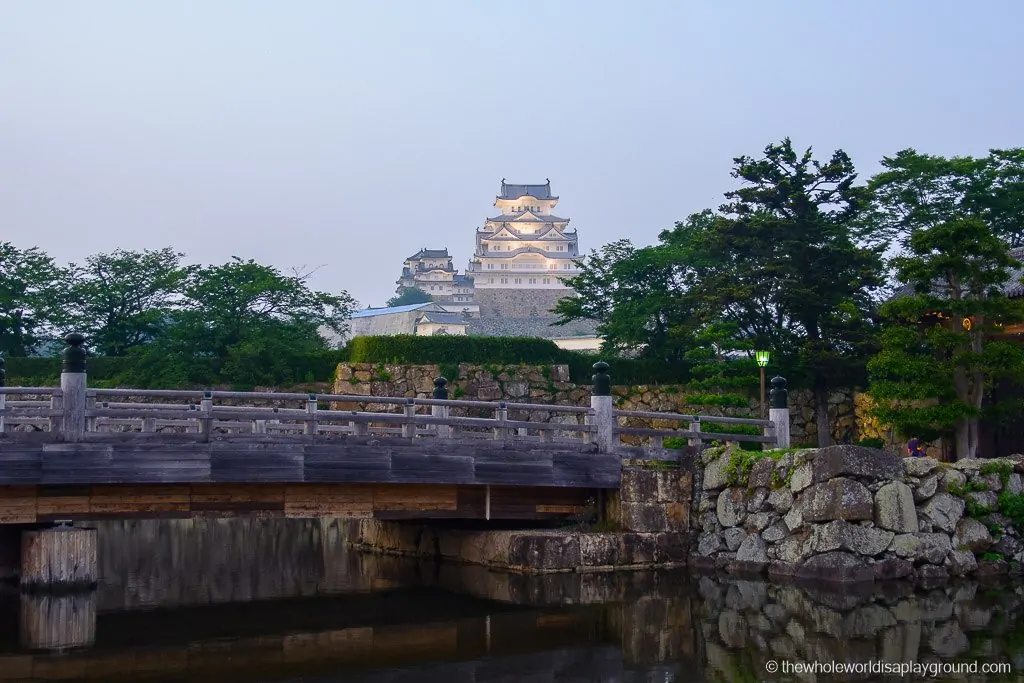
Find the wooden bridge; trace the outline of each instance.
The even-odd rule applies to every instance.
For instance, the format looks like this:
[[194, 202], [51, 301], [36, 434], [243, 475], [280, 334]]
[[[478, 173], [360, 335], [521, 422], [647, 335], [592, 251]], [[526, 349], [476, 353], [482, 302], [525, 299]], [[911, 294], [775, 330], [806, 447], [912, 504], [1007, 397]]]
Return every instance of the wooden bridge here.
[[[89, 388], [86, 383], [84, 337], [68, 334], [60, 387], [3, 387], [0, 374], [0, 524], [108, 517], [262, 514], [292, 516], [371, 516], [386, 518], [536, 519], [580, 513], [599, 490], [618, 489], [622, 458], [678, 460], [681, 452], [709, 441], [749, 441], [788, 446], [788, 415], [783, 430], [770, 420], [615, 410], [607, 363], [597, 362], [590, 407], [448, 399], [447, 379], [437, 378], [432, 398], [352, 395]], [[700, 424], [706, 421], [761, 426], [763, 436], [704, 432]]]
[[[436, 378], [432, 398], [350, 395], [89, 388], [86, 383], [84, 337], [68, 334], [59, 387], [3, 387], [0, 365], [0, 525], [36, 524], [107, 518], [259, 515], [295, 517], [372, 517], [385, 519], [539, 520], [598, 512], [604, 493], [619, 487], [623, 458], [673, 460], [709, 441], [749, 441], [788, 447], [789, 431], [784, 387], [775, 387], [771, 420], [616, 410], [606, 362], [596, 362], [591, 406], [449, 400], [446, 378]], [[700, 425], [706, 422], [758, 425], [765, 433], [750, 435], [704, 432]]]

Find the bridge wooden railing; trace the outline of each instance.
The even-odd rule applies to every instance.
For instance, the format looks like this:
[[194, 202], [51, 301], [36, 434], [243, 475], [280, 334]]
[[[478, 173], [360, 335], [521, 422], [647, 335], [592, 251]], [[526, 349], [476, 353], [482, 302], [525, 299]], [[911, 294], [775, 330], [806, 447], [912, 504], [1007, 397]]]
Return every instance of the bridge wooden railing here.
[[[87, 388], [81, 335], [69, 335], [60, 387], [4, 387], [2, 362], [0, 358], [0, 435], [21, 426], [52, 434], [57, 439], [70, 442], [103, 438], [113, 432], [128, 433], [144, 438], [167, 432], [194, 433], [208, 437], [215, 434], [390, 435], [412, 438], [466, 438], [552, 442], [596, 443], [601, 453], [621, 449], [624, 437], [635, 444], [638, 440], [656, 449], [664, 449], [668, 438], [679, 440], [670, 447], [696, 446], [709, 441], [750, 442], [783, 447], [789, 446], [788, 412], [784, 379], [774, 378], [770, 420], [613, 409], [607, 363], [596, 363], [591, 407], [447, 399], [447, 379], [437, 378], [432, 399], [360, 395], [182, 390], [111, 389]], [[764, 433], [752, 434], [701, 431], [705, 422], [754, 426]], [[629, 425], [637, 421], [684, 423], [683, 430]]]

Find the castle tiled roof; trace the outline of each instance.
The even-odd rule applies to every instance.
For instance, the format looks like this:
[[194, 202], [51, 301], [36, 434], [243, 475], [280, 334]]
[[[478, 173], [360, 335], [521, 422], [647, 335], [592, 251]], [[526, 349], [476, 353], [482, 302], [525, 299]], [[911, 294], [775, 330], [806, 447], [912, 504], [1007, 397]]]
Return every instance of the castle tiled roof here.
[[511, 214], [505, 214], [494, 217], [486, 218], [487, 222], [501, 223], [514, 222], [546, 223], [569, 222], [569, 219], [559, 217], [552, 215], [538, 215], [528, 211], [524, 211]]
[[430, 258], [434, 259], [441, 258], [450, 258], [447, 248], [441, 249], [430, 249], [424, 248], [415, 254], [407, 258], [406, 260], [412, 260]]
[[476, 254], [476, 257], [499, 258], [511, 258], [523, 254], [533, 253], [543, 255], [553, 259], [567, 259], [572, 260], [579, 259], [579, 256], [567, 252], [547, 251], [533, 246], [529, 246], [507, 251], [489, 251], [485, 253]]
[[[1017, 267], [1010, 269], [1008, 280], [1000, 288], [1004, 295], [1011, 298], [1017, 298], [1024, 297], [1024, 257], [1024, 247], [1018, 247], [1010, 250], [1010, 255], [1019, 262]], [[915, 295], [915, 287], [911, 283], [902, 286], [892, 295], [891, 300]], [[938, 296], [944, 296], [948, 291], [948, 284], [943, 281], [934, 281], [932, 285], [932, 293]]]
[[517, 199], [524, 196], [530, 196], [539, 199], [558, 199], [551, 194], [550, 180], [547, 180], [546, 184], [508, 184], [502, 179], [501, 192], [498, 196], [498, 199]]
[[427, 312], [416, 322], [421, 323], [427, 322], [436, 324], [453, 325], [468, 325], [469, 319], [459, 314], [447, 313]]

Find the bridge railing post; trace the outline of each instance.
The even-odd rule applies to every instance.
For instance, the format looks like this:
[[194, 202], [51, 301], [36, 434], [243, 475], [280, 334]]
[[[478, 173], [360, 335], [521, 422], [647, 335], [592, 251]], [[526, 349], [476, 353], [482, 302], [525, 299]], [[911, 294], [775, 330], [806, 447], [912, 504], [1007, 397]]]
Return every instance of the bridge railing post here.
[[[447, 378], [440, 376], [433, 381], [434, 389], [432, 395], [433, 399], [444, 400], [448, 400]], [[448, 418], [450, 415], [450, 406], [445, 406], [435, 405], [431, 407], [431, 413], [433, 417], [442, 418]], [[454, 430], [450, 425], [436, 424], [436, 433], [438, 438], [452, 438]]]
[[596, 373], [592, 376], [593, 386], [591, 401], [591, 406], [593, 410], [593, 422], [596, 428], [595, 439], [600, 453], [613, 453], [616, 447], [614, 430], [615, 422], [613, 403], [611, 393], [611, 379], [608, 371], [610, 366], [604, 361], [599, 361], [592, 366]]
[[416, 412], [415, 399], [411, 398], [407, 398], [404, 408], [405, 421], [402, 426], [402, 436], [408, 438], [413, 438], [416, 434], [416, 429], [415, 418]]
[[198, 422], [198, 431], [208, 439], [212, 429], [212, 420], [211, 416], [213, 404], [212, 397], [212, 391], [206, 390], [203, 394], [201, 401], [200, 408], [202, 415]]
[[696, 436], [690, 437], [688, 441], [688, 446], [696, 448], [699, 453], [702, 445], [702, 439], [700, 435], [702, 430], [700, 420], [700, 416], [695, 415], [689, 425], [689, 430], [697, 435]]
[[316, 394], [310, 393], [307, 399], [307, 404], [306, 408], [307, 416], [304, 429], [305, 435], [317, 435], [318, 404]]
[[79, 442], [84, 438], [86, 423], [85, 419], [87, 396], [86, 363], [87, 352], [84, 347], [85, 337], [77, 333], [70, 333], [63, 339], [68, 345], [63, 352], [61, 380], [61, 413], [60, 428], [62, 441]]
[[[508, 410], [505, 402], [500, 402], [497, 410], [496, 411], [496, 419], [502, 424], [506, 423], [508, 419]], [[503, 426], [494, 428], [494, 440], [504, 440], [508, 438], [508, 429]]]
[[769, 418], [773, 423], [775, 427], [766, 429], [766, 435], [769, 435], [767, 429], [773, 430], [776, 448], [785, 449], [790, 447], [790, 410], [788, 404], [788, 392], [786, 388], [787, 381], [779, 375], [770, 380], [771, 388], [769, 395]]

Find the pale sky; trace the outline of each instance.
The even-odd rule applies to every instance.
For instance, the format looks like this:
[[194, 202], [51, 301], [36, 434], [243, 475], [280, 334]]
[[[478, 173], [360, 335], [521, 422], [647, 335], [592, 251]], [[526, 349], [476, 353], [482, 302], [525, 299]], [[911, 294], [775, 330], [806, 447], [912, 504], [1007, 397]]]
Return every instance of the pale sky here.
[[876, 170], [880, 157], [909, 146], [933, 154], [984, 154], [988, 148], [1024, 145], [1024, 3], [1019, 0], [828, 0], [724, 1], [478, 0], [270, 1], [0, 0], [0, 238], [23, 248], [39, 246], [64, 263], [102, 250], [175, 247], [195, 262], [222, 262], [235, 255], [283, 267], [324, 265], [312, 282], [319, 290], [347, 290], [364, 305], [381, 305], [392, 293], [404, 258], [423, 247], [448, 247], [462, 270], [472, 251], [475, 230], [489, 214], [501, 181], [551, 184], [561, 200], [556, 213], [571, 218], [585, 251], [626, 236], [644, 245], [691, 212], [718, 205], [734, 183], [728, 174], [733, 156], [758, 153], [768, 143], [790, 135], [798, 147], [813, 146], [824, 156], [839, 146], [851, 154], [865, 178]]

